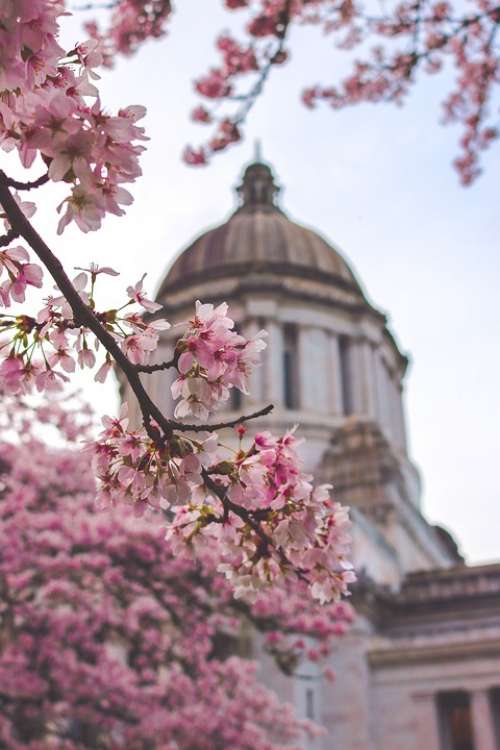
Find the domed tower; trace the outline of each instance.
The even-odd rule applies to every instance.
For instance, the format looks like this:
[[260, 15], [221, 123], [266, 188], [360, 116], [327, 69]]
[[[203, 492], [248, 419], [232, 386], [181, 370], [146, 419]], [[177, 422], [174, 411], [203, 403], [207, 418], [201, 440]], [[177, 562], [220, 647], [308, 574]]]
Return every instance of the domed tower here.
[[[250, 336], [263, 328], [269, 333], [263, 365], [253, 373], [249, 397], [234, 393], [226, 409], [227, 418], [273, 403], [274, 412], [248, 428], [281, 432], [297, 423], [304, 439], [303, 456], [306, 468], [319, 479], [334, 484], [336, 498], [353, 507], [354, 533], [354, 557], [358, 570], [366, 567], [374, 580], [397, 588], [404, 575], [411, 570], [445, 567], [457, 561], [457, 554], [451, 543], [426, 522], [420, 511], [420, 485], [417, 471], [408, 456], [404, 413], [402, 403], [403, 381], [408, 362], [387, 327], [386, 317], [369, 302], [349, 264], [337, 249], [317, 233], [290, 220], [278, 204], [279, 189], [269, 165], [258, 161], [249, 165], [237, 190], [239, 205], [226, 222], [203, 233], [174, 260], [159, 289], [157, 300], [164, 307], [162, 314], [173, 323], [192, 317], [194, 301], [229, 303], [231, 315], [240, 331]], [[171, 372], [161, 372], [146, 379], [156, 401], [171, 415], [174, 409], [170, 397]], [[159, 362], [172, 356], [175, 328], [165, 334], [157, 354]]]

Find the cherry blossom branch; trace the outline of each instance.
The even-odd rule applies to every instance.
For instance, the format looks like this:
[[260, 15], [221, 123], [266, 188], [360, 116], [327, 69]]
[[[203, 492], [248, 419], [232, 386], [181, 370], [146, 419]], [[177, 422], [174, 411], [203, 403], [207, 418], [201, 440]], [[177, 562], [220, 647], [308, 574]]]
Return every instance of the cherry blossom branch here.
[[105, 348], [113, 357], [125, 375], [139, 403], [144, 419], [144, 425], [151, 439], [158, 441], [160, 437], [158, 431], [151, 424], [151, 418], [156, 421], [167, 437], [172, 434], [175, 424], [166, 418], [148, 395], [141, 382], [136, 368], [125, 355], [111, 335], [98, 320], [94, 312], [82, 300], [65, 271], [59, 259], [55, 256], [24, 215], [9, 190], [7, 176], [0, 170], [0, 203], [3, 207], [13, 230], [27, 242], [47, 269], [70, 305], [74, 315], [75, 322], [90, 329]]
[[254, 105], [257, 99], [262, 92], [273, 66], [280, 62], [283, 54], [286, 39], [291, 20], [291, 12], [292, 0], [286, 0], [284, 7], [279, 16], [276, 36], [278, 40], [278, 44], [276, 49], [266, 64], [261, 69], [258, 79], [248, 93], [238, 96], [237, 100], [245, 102], [239, 112], [232, 118], [232, 122], [237, 126], [243, 123]]
[[[147, 366], [133, 364], [122, 351], [114, 339], [101, 322], [94, 311], [85, 303], [64, 270], [62, 265], [27, 219], [11, 194], [8, 186], [9, 178], [0, 171], [0, 202], [6, 213], [12, 228], [10, 232], [15, 236], [22, 236], [41, 260], [66, 298], [73, 312], [75, 325], [90, 329], [112, 357], [125, 375], [138, 401], [143, 417], [145, 427], [152, 440], [161, 444], [161, 438], [156, 428], [152, 426], [151, 419], [155, 420], [167, 438], [171, 436], [174, 430], [182, 432], [203, 432], [232, 427], [268, 414], [273, 408], [272, 404], [252, 414], [241, 416], [233, 420], [221, 422], [213, 425], [208, 423], [198, 424], [187, 424], [167, 419], [149, 396], [141, 382], [139, 374]], [[169, 366], [175, 366], [176, 356], [171, 363], [162, 363]]]

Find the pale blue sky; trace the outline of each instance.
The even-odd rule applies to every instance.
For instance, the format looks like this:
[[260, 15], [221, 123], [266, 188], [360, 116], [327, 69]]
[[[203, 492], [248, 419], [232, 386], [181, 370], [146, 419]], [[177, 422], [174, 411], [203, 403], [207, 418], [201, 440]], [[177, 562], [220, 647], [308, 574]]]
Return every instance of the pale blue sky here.
[[[412, 455], [423, 473], [424, 507], [429, 517], [453, 530], [471, 561], [499, 558], [500, 494], [497, 473], [500, 428], [499, 381], [500, 287], [498, 182], [500, 147], [496, 145], [486, 157], [486, 174], [470, 189], [461, 188], [450, 163], [456, 153], [457, 129], [438, 125], [444, 79], [428, 79], [402, 109], [377, 104], [334, 113], [326, 107], [311, 113], [299, 103], [299, 89], [318, 80], [327, 82], [343, 72], [344, 60], [316, 29], [295, 31], [292, 62], [274, 73], [246, 128], [247, 142], [217, 157], [208, 168], [195, 170], [182, 164], [179, 156], [186, 141], [201, 142], [206, 131], [189, 123], [188, 112], [197, 101], [190, 82], [216, 60], [212, 38], [229, 23], [218, 2], [183, 0], [167, 38], [144, 48], [136, 58], [124, 61], [102, 80], [102, 101], [111, 109], [142, 102], [149, 109], [145, 124], [151, 140], [143, 160], [144, 175], [133, 188], [135, 203], [124, 219], [108, 218], [102, 231], [85, 236], [72, 226], [60, 239], [55, 237], [54, 207], [61, 193], [58, 187], [46, 189], [36, 223], [68, 265], [82, 265], [90, 260], [115, 266], [123, 275], [103, 288], [110, 298], [147, 270], [151, 288], [157, 286], [171, 258], [201, 230], [224, 219], [235, 205], [232, 190], [252, 153], [254, 138], [261, 138], [264, 156], [273, 166], [283, 189], [282, 204], [291, 217], [315, 228], [340, 247], [356, 271], [373, 303], [388, 313], [396, 338], [412, 360], [407, 382], [407, 411]], [[90, 386], [86, 393], [97, 408], [109, 411], [116, 402], [113, 386]], [[68, 21], [67, 42], [84, 39], [76, 20]]]

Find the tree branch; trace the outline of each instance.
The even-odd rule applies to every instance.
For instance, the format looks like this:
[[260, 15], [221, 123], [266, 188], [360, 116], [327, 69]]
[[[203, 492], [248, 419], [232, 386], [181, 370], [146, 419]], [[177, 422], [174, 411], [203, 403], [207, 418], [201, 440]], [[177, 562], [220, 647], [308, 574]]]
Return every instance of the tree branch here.
[[211, 424], [187, 424], [168, 419], [150, 397], [141, 382], [139, 372], [152, 372], [176, 365], [176, 357], [160, 365], [138, 366], [130, 362], [113, 337], [103, 325], [94, 311], [84, 303], [65, 271], [61, 263], [42, 239], [20, 209], [9, 189], [9, 178], [0, 170], [0, 202], [11, 225], [10, 235], [23, 237], [47, 269], [71, 307], [74, 318], [75, 326], [83, 326], [91, 330], [113, 358], [126, 377], [139, 403], [146, 432], [156, 445], [162, 448], [163, 440], [158, 430], [150, 421], [154, 420], [168, 439], [176, 429], [181, 432], [199, 432], [233, 427], [256, 418], [269, 414], [273, 408], [271, 404], [249, 415], [243, 415], [233, 420]]
[[5, 234], [0, 237], [0, 247], [4, 247], [9, 245], [12, 241], [19, 237], [19, 233], [11, 227]]

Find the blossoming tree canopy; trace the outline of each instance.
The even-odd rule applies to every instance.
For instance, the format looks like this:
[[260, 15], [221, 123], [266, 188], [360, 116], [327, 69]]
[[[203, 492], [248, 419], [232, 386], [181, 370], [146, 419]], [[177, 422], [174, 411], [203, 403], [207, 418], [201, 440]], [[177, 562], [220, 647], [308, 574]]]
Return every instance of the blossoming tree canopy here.
[[[238, 750], [275, 750], [300, 746], [304, 731], [315, 731], [255, 680], [256, 665], [236, 654], [245, 631], [261, 631], [265, 647], [284, 669], [300, 671], [300, 660], [326, 655], [334, 638], [342, 632], [352, 617], [348, 604], [304, 605], [303, 589], [293, 586], [279, 593], [261, 593], [251, 606], [234, 600], [230, 585], [215, 569], [219, 560], [208, 546], [198, 558], [176, 555], [159, 527], [120, 508], [105, 514], [94, 512], [95, 483], [85, 457], [76, 445], [52, 450], [32, 435], [33, 415], [22, 396], [6, 396], [2, 417], [11, 417], [10, 426], [25, 418], [29, 426], [21, 443], [8, 443], [3, 432], [10, 420], [4, 420], [0, 437], [0, 554], [1, 607], [0, 672], [0, 745], [11, 750], [63, 748], [67, 750], [106, 748], [144, 750], [161, 747], [176, 750], [227, 748]], [[39, 419], [62, 428], [70, 439], [76, 436], [66, 429], [77, 418], [65, 404], [53, 403], [37, 408]], [[308, 636], [315, 638], [315, 649], [307, 646]]]
[[[450, 66], [455, 70], [455, 81], [443, 101], [444, 120], [462, 125], [461, 152], [454, 163], [464, 184], [470, 184], [480, 173], [480, 154], [499, 136], [497, 110], [493, 101], [499, 79], [498, 28], [500, 21], [500, 6], [493, 0], [473, 0], [465, 5], [457, 2], [435, 0], [395, 1], [385, 5], [354, 0], [221, 0], [227, 11], [240, 11], [243, 26], [240, 40], [225, 31], [216, 39], [217, 63], [195, 81], [195, 89], [205, 102], [193, 109], [192, 116], [197, 123], [213, 126], [213, 133], [205, 144], [197, 148], [187, 147], [184, 156], [188, 164], [205, 165], [210, 156], [240, 139], [242, 126], [249, 111], [260, 94], [272, 68], [286, 62], [291, 53], [288, 36], [295, 25], [316, 27], [329, 38], [344, 56], [355, 50], [351, 72], [340, 81], [314, 84], [302, 92], [303, 103], [310, 108], [324, 101], [335, 109], [362, 102], [403, 102], [420, 74], [435, 74]], [[168, 28], [176, 29], [172, 20], [173, 10], [170, 0], [141, 1], [116, 0], [104, 28], [93, 22], [86, 23], [88, 32], [103, 45], [105, 63], [110, 66], [118, 55], [131, 55], [147, 39], [162, 37]]]
[[[59, 207], [59, 234], [73, 221], [83, 232], [96, 231], [109, 211], [121, 217], [133, 198], [126, 188], [140, 176], [139, 160], [146, 136], [138, 124], [145, 110], [135, 104], [110, 115], [98, 97], [96, 68], [103, 60], [98, 39], [64, 50], [58, 43], [59, 24], [65, 8], [52, 0], [6, 0], [0, 6], [0, 68], [2, 95], [0, 102], [0, 143], [3, 149], [16, 152], [30, 179], [18, 181], [0, 171], [0, 202], [5, 229], [0, 241], [0, 303], [6, 311], [0, 317], [0, 389], [12, 395], [61, 389], [77, 368], [92, 370], [97, 381], [103, 381], [112, 366], [120, 368], [139, 402], [143, 426], [130, 430], [125, 409], [117, 418], [103, 417], [103, 433], [88, 445], [99, 480], [98, 499], [104, 507], [130, 506], [138, 517], [146, 511], [167, 526], [167, 543], [180, 559], [211, 552], [238, 596], [254, 601], [264, 590], [283, 591], [294, 585], [322, 603], [338, 600], [354, 577], [348, 558], [349, 524], [346, 510], [331, 499], [329, 486], [317, 487], [301, 468], [295, 434], [276, 436], [263, 432], [247, 438], [243, 423], [271, 412], [272, 406], [229, 422], [216, 422], [212, 415], [234, 388], [247, 393], [248, 378], [266, 344], [264, 331], [249, 340], [235, 331], [227, 306], [197, 303], [192, 319], [185, 323], [171, 361], [149, 364], [161, 332], [170, 326], [160, 306], [149, 299], [142, 279], [127, 286], [121, 307], [107, 309], [98, 298], [101, 275], [119, 276], [110, 266], [90, 263], [71, 278], [31, 222], [36, 205], [23, 199], [24, 191], [40, 189], [48, 182], [62, 183], [68, 193]], [[173, 420], [166, 417], [148, 393], [143, 381], [149, 373], [170, 368], [178, 373], [171, 393], [178, 402]], [[49, 283], [53, 281], [42, 308], [33, 314], [21, 308], [32, 289]], [[219, 434], [238, 426], [240, 448], [229, 455]], [[161, 13], [162, 3], [146, 5]]]

